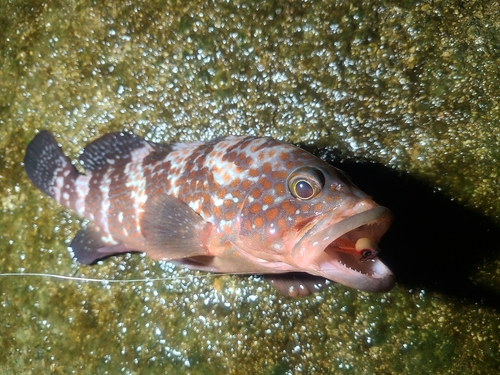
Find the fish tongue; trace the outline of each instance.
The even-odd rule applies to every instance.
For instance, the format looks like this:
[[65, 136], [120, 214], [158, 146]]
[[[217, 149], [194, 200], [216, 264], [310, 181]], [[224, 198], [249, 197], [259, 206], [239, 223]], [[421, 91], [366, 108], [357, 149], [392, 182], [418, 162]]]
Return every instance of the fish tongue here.
[[[379, 219], [384, 216], [390, 217], [390, 212], [387, 208], [380, 206], [379, 206], [349, 217], [339, 222], [334, 221], [338, 213], [334, 210], [318, 221], [294, 246], [291, 253], [291, 259], [294, 264], [301, 268], [306, 268], [315, 261], [332, 242], [348, 232], [359, 227]], [[370, 245], [375, 244], [375, 241], [367, 239]], [[367, 241], [362, 241], [359, 246], [366, 245]]]

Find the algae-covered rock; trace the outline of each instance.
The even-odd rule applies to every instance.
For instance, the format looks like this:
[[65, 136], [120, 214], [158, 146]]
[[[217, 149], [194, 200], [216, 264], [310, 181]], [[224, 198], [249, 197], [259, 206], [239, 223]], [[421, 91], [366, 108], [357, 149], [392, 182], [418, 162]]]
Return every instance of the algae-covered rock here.
[[[294, 1], [290, 2], [257, 1], [203, 2], [157, 1], [49, 2], [34, 4], [16, 0], [0, 3], [0, 55], [0, 185], [2, 213], [0, 217], [0, 325], [0, 373], [155, 374], [289, 374], [496, 373], [499, 368], [499, 234], [500, 66], [500, 4], [493, 2]], [[228, 134], [268, 135], [300, 145], [346, 170], [358, 186], [395, 212], [395, 223], [382, 242], [382, 257], [398, 277], [398, 286], [388, 294], [366, 294], [337, 285], [303, 299], [284, 298], [258, 277], [218, 276], [179, 269], [135, 254], [108, 259], [91, 266], [80, 266], [66, 249], [83, 222], [42, 195], [27, 179], [22, 164], [26, 144], [41, 129], [50, 129], [77, 165], [78, 153], [91, 140], [109, 131], [128, 130], [155, 141], [205, 140]], [[74, 280], [55, 278], [48, 274], [78, 278]]]

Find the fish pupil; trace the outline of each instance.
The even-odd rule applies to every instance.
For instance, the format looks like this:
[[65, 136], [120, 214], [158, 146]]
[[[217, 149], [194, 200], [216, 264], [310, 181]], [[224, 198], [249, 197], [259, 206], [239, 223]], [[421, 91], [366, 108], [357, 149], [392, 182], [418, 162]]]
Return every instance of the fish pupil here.
[[298, 197], [303, 199], [307, 199], [313, 196], [314, 192], [314, 188], [311, 185], [311, 184], [306, 181], [302, 180], [301, 180], [297, 182], [295, 187], [295, 191]]

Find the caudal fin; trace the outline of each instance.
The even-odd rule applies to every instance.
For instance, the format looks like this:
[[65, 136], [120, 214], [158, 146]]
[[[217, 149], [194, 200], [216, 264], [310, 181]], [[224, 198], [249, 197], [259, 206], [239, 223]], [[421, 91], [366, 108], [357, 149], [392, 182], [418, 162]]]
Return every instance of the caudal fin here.
[[27, 147], [24, 162], [27, 175], [36, 187], [60, 203], [63, 190], [70, 190], [79, 174], [70, 161], [68, 157], [65, 156], [52, 135], [49, 131], [40, 131]]

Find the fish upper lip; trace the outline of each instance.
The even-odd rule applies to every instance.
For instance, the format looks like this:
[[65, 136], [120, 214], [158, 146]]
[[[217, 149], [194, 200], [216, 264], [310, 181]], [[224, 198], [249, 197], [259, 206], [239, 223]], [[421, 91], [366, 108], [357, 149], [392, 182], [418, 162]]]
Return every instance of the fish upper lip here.
[[358, 254], [349, 254], [341, 252], [335, 244], [335, 240], [342, 239], [355, 243], [359, 238], [368, 238], [377, 244], [382, 236], [388, 229], [392, 222], [393, 216], [390, 210], [382, 206], [376, 206], [336, 222], [331, 223], [336, 213], [332, 212], [324, 215], [307, 229], [304, 234], [292, 249], [292, 262], [302, 269], [307, 269], [307, 272], [321, 276], [364, 291], [386, 291], [391, 289], [395, 282], [394, 274], [376, 257], [363, 261]]

